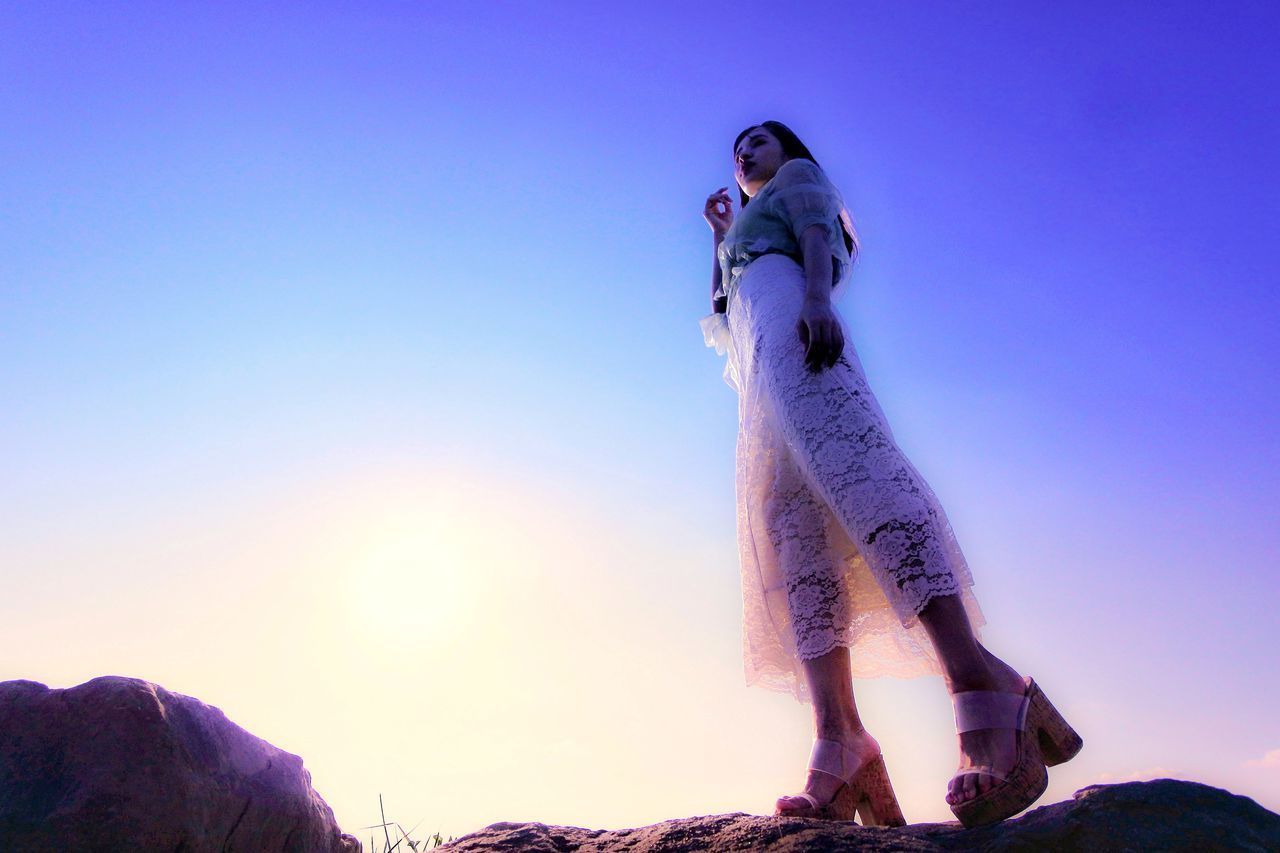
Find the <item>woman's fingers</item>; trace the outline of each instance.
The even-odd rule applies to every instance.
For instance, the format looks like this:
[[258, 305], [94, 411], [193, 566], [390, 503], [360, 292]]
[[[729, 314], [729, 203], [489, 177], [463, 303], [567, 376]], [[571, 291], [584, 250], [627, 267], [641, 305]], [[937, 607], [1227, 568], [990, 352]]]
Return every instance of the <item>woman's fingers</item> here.
[[814, 356], [814, 363], [815, 369], [820, 369], [828, 364], [829, 355], [833, 347], [833, 343], [829, 329], [824, 329], [822, 336], [820, 340], [821, 344]]
[[812, 338], [811, 329], [808, 323], [802, 318], [796, 322], [800, 340], [805, 349], [804, 360], [807, 367], [810, 362], [810, 358]]
[[832, 321], [828, 339], [828, 343], [826, 352], [825, 367], [833, 367], [839, 358], [843, 348], [843, 336], [842, 331], [838, 323]]
[[726, 188], [721, 188], [707, 197], [704, 207], [704, 217], [715, 217], [721, 221], [727, 223], [728, 219], [732, 214], [732, 203]]
[[842, 353], [844, 344], [842, 332], [837, 323], [833, 330], [832, 342], [829, 348], [829, 358], [827, 366], [830, 367], [836, 364]]
[[821, 361], [825, 350], [825, 331], [821, 323], [809, 323], [802, 319], [798, 322], [801, 327], [801, 339], [805, 346], [804, 360], [807, 367], [814, 370]]
[[805, 348], [804, 360], [807, 367], [815, 372], [825, 367], [834, 366], [842, 353], [844, 345], [843, 334], [838, 324], [830, 321], [817, 321], [809, 323], [802, 319], [798, 323], [798, 329], [801, 341]]

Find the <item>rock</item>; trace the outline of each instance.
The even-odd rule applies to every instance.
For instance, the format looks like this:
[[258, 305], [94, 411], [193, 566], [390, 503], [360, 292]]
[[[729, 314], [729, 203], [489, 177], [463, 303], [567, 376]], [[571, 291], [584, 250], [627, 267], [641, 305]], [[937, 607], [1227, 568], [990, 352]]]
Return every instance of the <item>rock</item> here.
[[443, 851], [532, 851], [590, 853], [601, 851], [662, 851], [668, 853], [691, 851], [944, 851], [1136, 851], [1280, 851], [1280, 817], [1249, 798], [1196, 782], [1159, 779], [1153, 781], [1087, 786], [1074, 793], [1072, 800], [1040, 807], [992, 826], [967, 830], [957, 822], [915, 824], [899, 828], [863, 827], [857, 824], [734, 813], [677, 819], [634, 829], [598, 830], [533, 823], [496, 823], [435, 849]]
[[220, 851], [324, 853], [361, 853], [360, 841], [340, 831], [330, 808], [311, 787], [311, 778], [300, 757], [283, 751], [234, 724], [217, 708], [137, 678], [102, 676], [68, 689], [51, 689], [38, 682], [23, 680], [0, 682], [0, 850], [12, 853], [31, 851]]

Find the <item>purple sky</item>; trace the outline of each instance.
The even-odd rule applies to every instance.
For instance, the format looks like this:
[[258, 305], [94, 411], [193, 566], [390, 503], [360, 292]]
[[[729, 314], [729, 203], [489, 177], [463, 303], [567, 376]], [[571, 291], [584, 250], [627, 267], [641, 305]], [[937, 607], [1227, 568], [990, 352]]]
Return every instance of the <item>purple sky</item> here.
[[[136, 601], [173, 567], [158, 551], [147, 569], [108, 571], [166, 536], [158, 517], [181, 513], [202, 543], [230, 543], [220, 524], [248, 501], [366, 470], [483, 470], [484, 482], [575, 496], [647, 541], [682, 544], [637, 580], [601, 559], [601, 578], [648, 591], [623, 601], [638, 623], [687, 613], [663, 631], [681, 649], [715, 638], [698, 659], [727, 678], [721, 715], [745, 706], [793, 726], [801, 752], [752, 771], [761, 786], [724, 805], [675, 792], [636, 809], [577, 806], [573, 791], [599, 769], [584, 757], [556, 779], [563, 813], [531, 812], [522, 818], [624, 826], [724, 806], [758, 811], [803, 780], [805, 708], [740, 686], [732, 466], [736, 403], [696, 325], [708, 308], [711, 235], [699, 212], [707, 193], [731, 182], [731, 141], [746, 126], [772, 117], [796, 129], [846, 197], [865, 242], [842, 313], [899, 441], [941, 497], [973, 566], [994, 650], [1042, 681], [1057, 705], [1085, 720], [1087, 750], [1053, 777], [1050, 799], [1098, 779], [1182, 774], [1280, 806], [1275, 565], [1280, 551], [1279, 333], [1280, 11], [1266, 3], [1132, 5], [811, 4], [794, 14], [775, 3], [675, 5], [369, 3], [188, 5], [40, 3], [0, 11], [0, 463], [1, 557], [12, 589], [0, 602], [0, 673], [65, 687], [104, 672], [191, 680], [185, 692], [231, 703], [244, 666], [269, 685], [288, 660], [211, 658], [199, 676], [153, 658], [145, 621], [93, 650], [18, 642], [17, 615], [31, 631], [110, 593]], [[439, 808], [456, 834], [522, 812], [515, 799], [475, 802], [443, 777], [437, 787], [403, 782], [407, 811]], [[376, 790], [351, 786], [326, 795], [347, 822], [375, 823]], [[342, 779], [363, 758], [319, 739], [289, 746]], [[942, 776], [923, 786], [907, 817], [946, 819]], [[916, 685], [867, 685], [868, 696], [901, 702]], [[663, 702], [663, 658], [654, 658], [645, 701]], [[242, 725], [274, 697], [260, 688], [243, 699]], [[941, 684], [924, 682], [935, 717], [950, 720]], [[432, 745], [400, 743], [405, 762], [429, 760]], [[589, 684], [594, 673], [569, 665], [558, 685]], [[555, 717], [569, 730], [581, 708], [570, 698]], [[226, 584], [226, 567], [209, 565], [208, 585]], [[410, 655], [401, 674], [431, 681]], [[548, 683], [545, 704], [574, 692]], [[658, 654], [638, 639], [621, 654]]]

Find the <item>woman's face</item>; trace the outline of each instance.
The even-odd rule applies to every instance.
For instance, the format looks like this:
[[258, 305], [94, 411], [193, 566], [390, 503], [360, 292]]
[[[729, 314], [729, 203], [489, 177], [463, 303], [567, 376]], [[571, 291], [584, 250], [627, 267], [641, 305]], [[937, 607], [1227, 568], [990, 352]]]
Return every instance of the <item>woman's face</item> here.
[[760, 126], [751, 129], [738, 143], [734, 153], [735, 177], [738, 184], [748, 197], [754, 197], [761, 187], [771, 179], [781, 165], [789, 159], [783, 152], [780, 141], [767, 128]]

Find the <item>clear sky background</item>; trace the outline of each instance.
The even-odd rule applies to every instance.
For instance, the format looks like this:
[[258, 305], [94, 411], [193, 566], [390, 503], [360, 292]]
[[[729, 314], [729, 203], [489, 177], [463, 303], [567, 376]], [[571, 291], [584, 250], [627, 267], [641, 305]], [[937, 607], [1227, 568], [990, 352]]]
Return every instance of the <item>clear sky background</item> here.
[[[1091, 783], [1171, 776], [1221, 786], [1280, 811], [1277, 559], [1280, 554], [1280, 311], [1280, 67], [1275, 4], [902, 4], [601, 4], [350, 3], [308, 4], [30, 3], [0, 11], [0, 561], [0, 675], [66, 688], [106, 673], [144, 678], [221, 708], [236, 724], [301, 757], [344, 828], [366, 839], [381, 796], [392, 819], [457, 836], [501, 819], [615, 828], [731, 810], [770, 815], [776, 796], [801, 790], [812, 732], [810, 706], [743, 683], [733, 481], [737, 402], [696, 323], [708, 310], [712, 236], [700, 213], [707, 194], [730, 183], [734, 135], [764, 118], [793, 126], [847, 198], [865, 246], [841, 312], [900, 443], [940, 496], [973, 567], [991, 649], [1038, 680], [1086, 739], [1082, 754], [1052, 771], [1043, 806]], [[856, 681], [860, 709], [885, 755], [908, 821], [952, 820], [943, 792], [959, 761], [949, 701], [940, 678]]]

